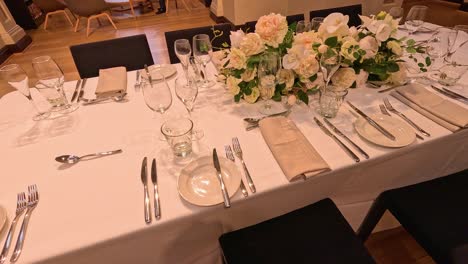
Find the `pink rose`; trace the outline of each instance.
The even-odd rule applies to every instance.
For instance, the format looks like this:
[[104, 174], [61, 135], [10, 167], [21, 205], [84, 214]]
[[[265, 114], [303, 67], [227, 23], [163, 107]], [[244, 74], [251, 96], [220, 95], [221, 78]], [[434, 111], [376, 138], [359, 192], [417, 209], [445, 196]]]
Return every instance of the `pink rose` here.
[[263, 40], [266, 44], [272, 47], [277, 48], [279, 44], [283, 42], [285, 36], [288, 30], [288, 25], [285, 17], [278, 14], [271, 13], [270, 15], [260, 17], [260, 18], [257, 22], [255, 31]]

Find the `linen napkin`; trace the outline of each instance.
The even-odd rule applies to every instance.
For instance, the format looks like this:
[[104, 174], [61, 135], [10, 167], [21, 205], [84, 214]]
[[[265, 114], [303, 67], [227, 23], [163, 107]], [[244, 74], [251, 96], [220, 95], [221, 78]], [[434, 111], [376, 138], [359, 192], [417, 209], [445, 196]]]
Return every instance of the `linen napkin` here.
[[127, 73], [125, 67], [113, 67], [115, 68], [101, 69], [99, 72], [99, 77], [97, 87], [95, 91], [96, 97], [99, 98], [109, 96], [118, 92], [125, 92], [127, 87]]
[[317, 152], [291, 119], [281, 116], [276, 117], [265, 118], [258, 123], [262, 134], [273, 155], [289, 181], [292, 181], [300, 178], [304, 176], [307, 178], [311, 177], [323, 172], [330, 171], [329, 166]]
[[429, 91], [419, 84], [414, 83], [396, 89], [391, 95], [406, 104], [411, 108], [442, 126], [453, 132], [460, 130], [460, 129], [468, 127], [468, 109], [454, 103], [434, 93]]

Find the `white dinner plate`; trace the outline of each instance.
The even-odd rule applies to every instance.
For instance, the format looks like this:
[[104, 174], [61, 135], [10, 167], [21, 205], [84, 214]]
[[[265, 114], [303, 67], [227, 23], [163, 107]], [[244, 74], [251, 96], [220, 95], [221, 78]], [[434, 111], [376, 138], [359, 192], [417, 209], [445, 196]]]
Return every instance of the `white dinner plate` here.
[[[171, 77], [177, 74], [177, 70], [175, 66], [170, 64], [156, 64], [148, 67], [149, 70], [153, 80], [158, 80], [162, 79], [161, 75], [155, 73], [157, 72], [161, 73], [166, 79]], [[141, 70], [142, 72], [142, 76], [147, 79], [147, 75], [145, 71], [145, 70]]]
[[[216, 170], [213, 165], [213, 160], [211, 156], [205, 156], [193, 161], [182, 170], [178, 180], [178, 190], [180, 195], [187, 201], [195, 205], [204, 206], [210, 206], [223, 203], [223, 197], [221, 191], [220, 183], [217, 177]], [[241, 179], [241, 175], [235, 163], [225, 158], [219, 157], [222, 175], [226, 188], [230, 197], [234, 196], [240, 185]]]
[[380, 125], [386, 129], [395, 136], [396, 140], [394, 141], [390, 139], [385, 136], [379, 131], [368, 123], [364, 118], [360, 117], [354, 124], [356, 130], [359, 135], [363, 138], [377, 145], [387, 147], [396, 148], [403, 147], [409, 145], [415, 141], [416, 135], [414, 131], [411, 126], [399, 119], [385, 115], [381, 114], [370, 115], [370, 117]]
[[4, 207], [0, 205], [0, 235], [6, 223], [7, 219], [7, 213]]

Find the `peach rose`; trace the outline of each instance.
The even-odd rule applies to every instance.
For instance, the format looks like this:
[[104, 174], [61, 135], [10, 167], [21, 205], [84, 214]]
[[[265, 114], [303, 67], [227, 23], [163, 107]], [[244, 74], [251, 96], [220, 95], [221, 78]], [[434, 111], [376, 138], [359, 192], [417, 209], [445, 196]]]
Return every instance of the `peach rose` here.
[[255, 33], [257, 33], [266, 44], [274, 48], [278, 47], [280, 43], [282, 43], [286, 35], [288, 30], [288, 26], [287, 22], [286, 17], [282, 16], [279, 14], [272, 13], [269, 15], [260, 17], [256, 24]]

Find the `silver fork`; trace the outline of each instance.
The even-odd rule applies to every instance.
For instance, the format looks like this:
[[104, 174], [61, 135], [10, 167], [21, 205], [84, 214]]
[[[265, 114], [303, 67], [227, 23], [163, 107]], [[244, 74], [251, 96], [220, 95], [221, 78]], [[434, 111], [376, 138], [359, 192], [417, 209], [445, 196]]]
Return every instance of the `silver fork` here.
[[2, 252], [0, 256], [0, 263], [4, 263], [8, 254], [9, 249], [11, 245], [12, 239], [17, 222], [19, 218], [27, 207], [26, 196], [24, 192], [22, 192], [17, 195], [17, 201], [16, 214], [11, 224]]
[[384, 105], [382, 104], [379, 105], [379, 106], [382, 113], [383, 114], [389, 116], [391, 116], [388, 112]]
[[251, 177], [249, 172], [243, 159], [243, 153], [239, 142], [237, 137], [233, 137], [235, 138], [232, 138], [232, 143], [234, 151], [237, 157], [240, 159], [243, 166], [246, 178], [250, 189], [252, 193], [255, 193], [256, 192], [256, 188]]
[[[226, 157], [233, 162], [235, 162], [235, 158], [230, 145], [226, 145], [228, 146], [224, 146], [225, 150]], [[242, 178], [241, 181], [241, 186], [240, 184], [241, 191], [244, 196], [244, 197], [248, 197], [248, 193], [244, 183]]]
[[135, 92], [136, 91], [138, 91], [141, 85], [141, 81], [140, 70], [137, 70], [136, 75], [136, 81], [134, 85]]
[[10, 260], [10, 262], [16, 262], [19, 258], [21, 254], [24, 243], [25, 238], [29, 220], [33, 211], [36, 207], [39, 201], [39, 195], [36, 184], [28, 186], [28, 196], [27, 209], [18, 237], [14, 252]]
[[424, 135], [428, 137], [432, 136], [431, 135], [416, 124], [407, 117], [402, 113], [398, 111], [394, 108], [393, 107], [388, 99], [389, 98], [384, 98], [384, 103], [387, 109], [391, 112], [399, 116], [418, 131]]

